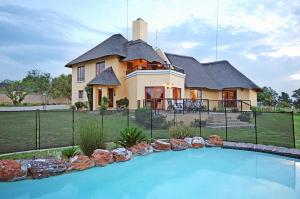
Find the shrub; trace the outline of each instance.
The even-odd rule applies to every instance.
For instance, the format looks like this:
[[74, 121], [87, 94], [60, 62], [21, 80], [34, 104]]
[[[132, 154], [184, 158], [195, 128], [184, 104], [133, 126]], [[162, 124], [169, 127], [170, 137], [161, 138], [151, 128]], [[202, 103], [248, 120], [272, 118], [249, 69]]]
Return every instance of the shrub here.
[[[151, 125], [151, 110], [149, 109], [144, 108], [140, 108], [135, 111], [135, 117], [137, 122], [141, 125], [147, 129], [150, 129]], [[152, 114], [152, 128], [155, 129], [167, 129], [168, 127], [168, 123], [166, 119], [166, 116], [164, 116], [160, 114]]]
[[109, 102], [109, 101], [108, 97], [104, 96], [104, 98], [103, 96], [101, 102], [100, 106], [101, 104], [101, 109], [103, 110], [107, 110]]
[[233, 109], [232, 107], [232, 112], [235, 113], [239, 112], [239, 109], [235, 107]]
[[251, 118], [251, 114], [248, 112], [244, 112], [240, 114], [237, 118], [238, 119], [241, 121], [246, 122], [250, 122]]
[[190, 127], [189, 127], [185, 125], [179, 125], [181, 126], [174, 127], [170, 129], [170, 134], [172, 138], [181, 139], [185, 139], [183, 138], [187, 137], [191, 136], [191, 131]]
[[79, 135], [79, 146], [83, 153], [89, 156], [92, 154], [95, 149], [104, 148], [105, 148], [105, 133], [102, 131], [101, 124], [96, 118], [89, 118], [78, 123], [77, 128]]
[[79, 110], [85, 108], [86, 106], [84, 102], [78, 101], [80, 102], [76, 102], [75, 105], [76, 109]]
[[78, 149], [75, 147], [72, 147], [64, 149], [63, 148], [62, 153], [63, 157], [70, 158], [78, 154]]
[[201, 125], [202, 127], [206, 125], [206, 121], [204, 120], [199, 121], [201, 120], [199, 119], [193, 119], [195, 120], [191, 122], [190, 126], [196, 128], [198, 128], [201, 121]]
[[126, 97], [124, 98], [123, 98], [119, 100], [116, 101], [117, 107], [119, 109], [123, 109], [128, 108], [129, 102], [129, 101]]
[[117, 144], [118, 144], [124, 147], [131, 147], [136, 144], [138, 143], [146, 140], [146, 137], [141, 130], [139, 130], [136, 128], [124, 128], [120, 133], [120, 137], [118, 139]]

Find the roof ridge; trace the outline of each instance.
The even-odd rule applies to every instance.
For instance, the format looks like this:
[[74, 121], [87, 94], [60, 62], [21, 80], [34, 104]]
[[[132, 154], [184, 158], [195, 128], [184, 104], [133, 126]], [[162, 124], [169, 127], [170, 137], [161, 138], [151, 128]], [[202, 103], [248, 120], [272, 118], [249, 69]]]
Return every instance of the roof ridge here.
[[169, 55], [181, 57], [192, 58], [196, 60], [198, 59], [193, 58], [195, 57], [184, 55], [182, 55], [171, 53], [166, 52], [164, 53]]
[[210, 61], [212, 62], [200, 63], [204, 65], [212, 64], [225, 62], [229, 63], [229, 61], [227, 60], [220, 60], [218, 61]]

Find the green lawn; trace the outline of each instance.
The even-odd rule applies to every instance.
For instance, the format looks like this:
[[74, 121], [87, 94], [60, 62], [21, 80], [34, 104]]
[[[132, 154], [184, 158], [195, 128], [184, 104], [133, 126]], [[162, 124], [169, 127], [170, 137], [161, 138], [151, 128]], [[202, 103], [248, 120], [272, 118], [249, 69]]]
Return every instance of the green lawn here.
[[[36, 125], [40, 125], [40, 147], [43, 148], [69, 146], [73, 144], [72, 115], [72, 111], [48, 111], [40, 113], [40, 124], [36, 124], [36, 112], [0, 112], [0, 154], [9, 152], [31, 150], [36, 149]], [[289, 115], [277, 113], [276, 114], [266, 113], [268, 114], [258, 115], [257, 120], [258, 134], [257, 138], [259, 143], [268, 144], [272, 144], [282, 146], [292, 147], [293, 143], [291, 118]], [[108, 141], [114, 141], [118, 136], [121, 129], [127, 126], [127, 115], [123, 113], [114, 113], [105, 115], [103, 121], [103, 127], [108, 136]], [[233, 129], [228, 127], [227, 136], [228, 140], [234, 141], [249, 142], [255, 143], [255, 129], [251, 128]], [[100, 123], [102, 122], [100, 113], [75, 112], [75, 143], [78, 138], [76, 132], [76, 124], [79, 120], [83, 120], [90, 117], [96, 117]], [[211, 134], [220, 134], [225, 140], [225, 129], [219, 129], [201, 128], [201, 136], [207, 137]], [[300, 114], [294, 116], [297, 148], [300, 148]], [[169, 138], [169, 129], [154, 129], [151, 134], [155, 138]], [[135, 127], [141, 128], [148, 137], [150, 137], [150, 129], [145, 129], [135, 122], [132, 112], [129, 118], [129, 125]], [[192, 128], [193, 135], [200, 135], [200, 128]]]

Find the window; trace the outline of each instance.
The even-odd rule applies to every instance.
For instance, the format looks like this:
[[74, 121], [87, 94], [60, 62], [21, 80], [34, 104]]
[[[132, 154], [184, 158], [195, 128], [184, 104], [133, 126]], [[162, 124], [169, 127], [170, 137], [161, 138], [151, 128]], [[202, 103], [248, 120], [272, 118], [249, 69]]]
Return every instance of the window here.
[[81, 81], [80, 82], [85, 80], [85, 66], [81, 66], [77, 68], [77, 81]]
[[202, 90], [197, 89], [193, 89], [192, 91], [191, 89], [191, 94], [190, 95], [192, 99], [202, 99]]
[[[157, 109], [163, 109], [164, 105], [165, 91], [165, 87], [161, 87], [157, 86], [159, 87], [145, 87], [145, 99], [146, 105], [147, 107], [151, 107]], [[155, 100], [155, 101], [153, 100], [154, 98]]]
[[180, 99], [181, 99], [181, 88], [178, 88], [174, 87], [173, 90], [173, 99], [177, 100]]
[[83, 99], [83, 90], [79, 90], [78, 93], [78, 97], [79, 99]]
[[105, 69], [105, 62], [100, 62], [96, 63], [96, 76], [102, 73]]

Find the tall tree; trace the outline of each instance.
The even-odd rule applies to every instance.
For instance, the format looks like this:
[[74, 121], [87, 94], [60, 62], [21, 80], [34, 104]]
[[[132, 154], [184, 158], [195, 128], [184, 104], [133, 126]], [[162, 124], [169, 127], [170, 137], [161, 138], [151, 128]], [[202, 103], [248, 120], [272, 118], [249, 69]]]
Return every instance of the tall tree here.
[[295, 98], [294, 102], [293, 103], [294, 107], [298, 109], [300, 109], [300, 88], [298, 89], [293, 91], [293, 93], [292, 97]]
[[7, 96], [7, 97], [11, 99], [14, 105], [16, 105], [20, 104], [29, 93], [29, 91], [24, 83], [25, 82], [19, 81], [9, 81], [7, 85], [4, 87], [4, 91]]
[[270, 87], [263, 87], [262, 89], [263, 91], [259, 93], [257, 97], [258, 101], [263, 103], [263, 105], [268, 106], [273, 106], [277, 104], [278, 93]]
[[57, 77], [52, 79], [52, 82], [50, 91], [50, 95], [55, 98], [60, 97], [67, 97], [70, 101], [71, 99], [71, 93], [72, 87], [71, 82], [72, 84], [72, 78], [71, 74], [67, 75], [61, 74], [63, 75], [61, 75]]
[[278, 98], [278, 102], [279, 106], [283, 107], [287, 107], [290, 108], [292, 103], [292, 99], [290, 98], [289, 94], [285, 92], [281, 92], [281, 94]]
[[23, 80], [23, 82], [30, 91], [30, 92], [42, 94], [44, 93], [48, 93], [51, 85], [51, 78], [50, 73], [44, 73], [38, 70], [31, 70], [29, 71], [28, 71], [27, 75]]

